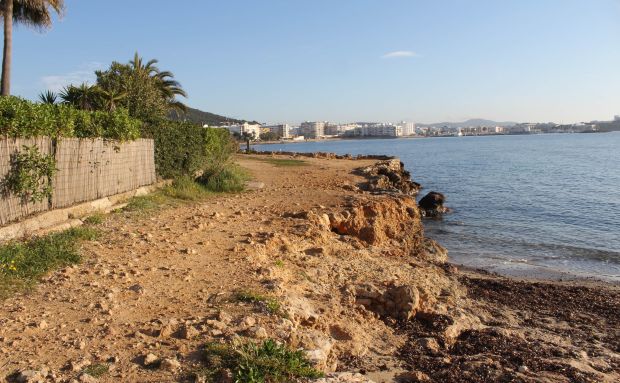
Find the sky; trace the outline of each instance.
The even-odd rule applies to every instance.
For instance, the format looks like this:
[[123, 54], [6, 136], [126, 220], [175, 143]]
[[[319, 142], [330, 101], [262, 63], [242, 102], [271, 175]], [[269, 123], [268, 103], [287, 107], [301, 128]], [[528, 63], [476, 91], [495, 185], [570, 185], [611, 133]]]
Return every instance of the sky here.
[[403, 0], [214, 0], [109, 0], [103, 1], [65, 0], [66, 14], [50, 30], [42, 33], [21, 25], [14, 32], [12, 93], [33, 100], [44, 89], [56, 90], [69, 83], [94, 82], [93, 70], [106, 68], [112, 61], [128, 62], [137, 50], [142, 57], [159, 59], [159, 68], [172, 71], [188, 93], [187, 104], [198, 109], [232, 117], [271, 123], [322, 120], [337, 122], [360, 121], [410, 121], [425, 123], [483, 118], [501, 121], [566, 123], [610, 119], [620, 112], [620, 0], [453, 0], [431, 1]]

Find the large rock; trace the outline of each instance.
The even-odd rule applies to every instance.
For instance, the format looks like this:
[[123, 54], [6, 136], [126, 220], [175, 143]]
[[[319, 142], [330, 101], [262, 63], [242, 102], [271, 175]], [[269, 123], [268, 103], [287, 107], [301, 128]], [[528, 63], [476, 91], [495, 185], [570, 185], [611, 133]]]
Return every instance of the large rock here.
[[399, 159], [395, 158], [378, 162], [375, 164], [366, 168], [358, 169], [358, 173], [364, 175], [369, 181], [362, 186], [367, 190], [380, 192], [383, 191], [398, 192], [410, 195], [416, 195], [420, 189], [420, 184], [416, 183], [411, 180], [411, 174], [404, 168], [404, 164]]
[[399, 320], [405, 321], [410, 319], [415, 315], [420, 303], [419, 293], [416, 287], [410, 286], [392, 286], [384, 291], [382, 291], [372, 284], [358, 286], [355, 290], [356, 303], [363, 306], [367, 309], [374, 312], [382, 317], [390, 317]]
[[371, 199], [360, 198], [353, 201], [349, 207], [340, 213], [334, 213], [329, 216], [332, 231], [342, 235], [347, 235], [356, 237], [367, 245], [377, 246], [394, 241], [400, 244], [400, 248], [404, 254], [419, 255], [422, 249], [423, 231], [419, 210], [413, 198], [408, 196], [400, 196], [387, 195], [383, 196], [377, 196]]
[[447, 212], [447, 208], [444, 207], [445, 197], [442, 193], [431, 191], [421, 199], [418, 203], [418, 205], [423, 216], [428, 217], [436, 217], [440, 216], [444, 213]]

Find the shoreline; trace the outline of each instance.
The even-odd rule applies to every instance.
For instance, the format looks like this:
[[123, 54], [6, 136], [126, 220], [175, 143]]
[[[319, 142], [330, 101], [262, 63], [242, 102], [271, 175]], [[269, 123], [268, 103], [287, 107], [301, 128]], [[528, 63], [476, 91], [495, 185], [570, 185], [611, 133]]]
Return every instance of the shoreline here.
[[52, 381], [64, 382], [79, 379], [97, 366], [108, 366], [99, 383], [123, 381], [159, 382], [163, 381], [198, 382], [226, 372], [205, 362], [205, 344], [233, 347], [240, 342], [259, 344], [270, 339], [302, 354], [326, 377], [303, 382], [330, 383], [438, 382], [453, 383], [490, 383], [509, 380], [530, 383], [571, 382], [616, 382], [620, 377], [620, 357], [616, 346], [620, 343], [620, 289], [611, 286], [525, 281], [473, 272], [452, 265], [440, 244], [424, 236], [421, 214], [413, 195], [418, 190], [399, 160], [383, 156], [356, 159], [322, 152], [299, 156], [238, 155], [235, 161], [253, 176], [253, 187], [244, 193], [219, 195], [139, 214], [121, 212], [111, 215], [100, 224], [101, 238], [83, 245], [83, 264], [53, 272], [31, 291], [0, 302], [0, 377], [45, 376]]
[[[503, 272], [482, 267], [470, 266], [452, 261], [451, 263], [460, 268], [464, 268], [470, 270], [477, 270], [519, 280], [544, 281], [553, 281], [562, 282], [562, 280], [573, 281], [584, 281], [584, 283], [597, 282], [608, 284], [612, 286], [620, 286], [620, 281], [616, 281], [599, 277], [591, 274], [586, 275], [565, 271], [552, 269], [548, 267], [529, 264], [522, 264], [525, 268], [520, 269], [514, 268], [510, 270], [505, 267]], [[354, 155], [348, 154], [340, 155], [335, 153], [325, 152], [306, 152], [284, 151], [271, 151], [251, 150], [249, 154], [267, 156], [289, 156], [292, 158], [304, 158], [347, 159], [353, 160], [366, 159], [374, 159], [383, 160], [397, 157], [384, 155]]]

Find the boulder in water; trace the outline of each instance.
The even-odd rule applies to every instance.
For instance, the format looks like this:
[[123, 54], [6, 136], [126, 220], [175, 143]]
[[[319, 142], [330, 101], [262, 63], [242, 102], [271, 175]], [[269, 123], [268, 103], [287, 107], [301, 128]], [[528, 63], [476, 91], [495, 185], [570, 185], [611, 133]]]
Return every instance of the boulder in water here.
[[418, 204], [423, 216], [428, 217], [436, 217], [440, 216], [448, 210], [448, 209], [444, 207], [445, 197], [442, 193], [432, 191], [419, 200]]

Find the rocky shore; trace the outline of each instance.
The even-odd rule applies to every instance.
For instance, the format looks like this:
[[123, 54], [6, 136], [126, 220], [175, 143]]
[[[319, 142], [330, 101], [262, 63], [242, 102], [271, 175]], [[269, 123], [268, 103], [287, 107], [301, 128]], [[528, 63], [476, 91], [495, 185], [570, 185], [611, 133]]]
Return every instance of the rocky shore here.
[[[0, 302], [0, 374], [8, 381], [35, 382], [175, 382], [233, 381], [228, 369], [216, 367], [206, 345], [272, 339], [302, 352], [324, 375], [315, 382], [620, 382], [620, 291], [615, 285], [520, 281], [480, 272], [462, 271], [449, 263], [446, 250], [424, 235], [423, 215], [432, 215], [414, 199], [421, 188], [396, 158], [355, 158], [325, 154], [301, 154], [240, 155], [239, 164], [250, 171], [259, 186], [243, 194], [218, 196], [209, 201], [161, 210], [146, 216], [119, 213], [104, 221], [102, 239], [84, 245], [84, 264], [54, 273], [30, 293]], [[295, 167], [279, 167], [277, 161], [268, 164], [264, 159], [302, 159]], [[438, 197], [430, 197], [438, 210]]]

